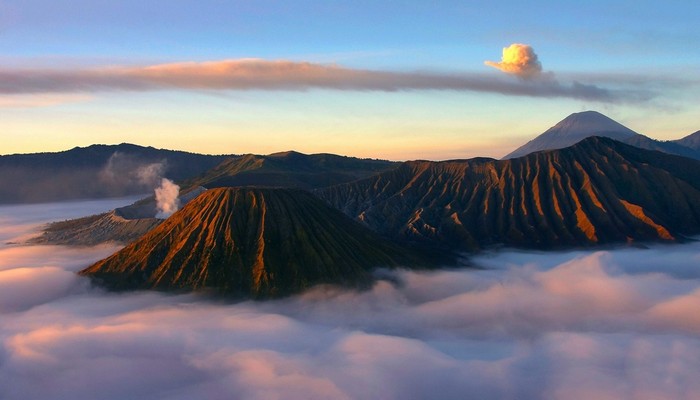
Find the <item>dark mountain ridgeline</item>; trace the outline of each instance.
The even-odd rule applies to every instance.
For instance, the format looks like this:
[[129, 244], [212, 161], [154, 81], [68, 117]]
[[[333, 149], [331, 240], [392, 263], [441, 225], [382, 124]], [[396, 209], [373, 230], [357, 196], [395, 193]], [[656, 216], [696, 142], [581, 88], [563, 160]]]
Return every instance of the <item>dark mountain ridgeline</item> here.
[[[193, 193], [199, 194], [203, 188], [254, 186], [259, 187], [297, 188], [310, 189], [348, 182], [367, 177], [397, 167], [400, 163], [379, 160], [363, 159], [327, 154], [316, 154], [308, 155], [291, 151], [266, 155], [247, 155], [229, 158], [195, 178], [181, 182], [180, 200], [183, 205], [193, 197]], [[50, 224], [41, 236], [32, 242], [57, 244], [90, 245], [106, 241], [114, 241], [127, 243], [140, 237], [161, 221], [152, 219], [156, 213], [155, 198], [151, 196], [132, 205], [101, 215], [98, 221], [82, 218], [66, 223]]]
[[227, 160], [200, 176], [182, 184], [186, 187], [193, 185], [207, 188], [248, 186], [311, 189], [334, 185], [368, 177], [395, 167], [400, 163], [381, 160], [363, 159], [327, 154], [315, 154], [309, 155], [290, 151], [268, 155], [258, 155], [248, 154], [240, 157]]
[[700, 152], [688, 146], [683, 145], [681, 141], [663, 141], [652, 139], [643, 135], [637, 135], [622, 142], [642, 149], [658, 151], [669, 154], [671, 154], [694, 159], [700, 159]]
[[320, 198], [378, 232], [396, 239], [464, 250], [473, 250], [500, 244], [519, 247], [548, 248], [646, 240], [675, 240], [683, 236], [700, 233], [700, 161], [636, 148], [607, 138], [592, 137], [566, 149], [539, 152], [511, 160], [476, 159], [439, 162], [407, 162], [397, 169], [360, 181], [314, 191]]
[[155, 164], [161, 165], [163, 176], [178, 181], [196, 176], [210, 169], [230, 157], [197, 154], [179, 151], [165, 150], [128, 144], [118, 145], [94, 145], [83, 148], [77, 147], [67, 151], [52, 153], [20, 154], [0, 156], [0, 204], [16, 203], [46, 202], [90, 198], [100, 198], [115, 197], [152, 192], [155, 183], [140, 181], [139, 169]]
[[113, 255], [80, 272], [112, 289], [209, 290], [236, 296], [263, 298], [281, 296], [300, 291], [313, 285], [327, 283], [362, 285], [370, 281], [370, 272], [374, 267], [429, 266], [430, 262], [408, 250], [391, 243], [304, 191], [284, 189], [222, 188], [206, 191], [142, 238]]

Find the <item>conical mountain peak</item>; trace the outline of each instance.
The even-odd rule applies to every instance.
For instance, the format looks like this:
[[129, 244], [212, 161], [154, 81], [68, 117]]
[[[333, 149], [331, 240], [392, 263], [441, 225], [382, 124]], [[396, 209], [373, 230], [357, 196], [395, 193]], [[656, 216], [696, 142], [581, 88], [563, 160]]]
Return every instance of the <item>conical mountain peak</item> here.
[[641, 135], [608, 117], [596, 111], [587, 111], [572, 114], [567, 117], [534, 139], [504, 157], [504, 159], [517, 158], [536, 151], [548, 150], [564, 148], [575, 144], [588, 137], [595, 136], [600, 136], [607, 137], [624, 142]]
[[[582, 139], [591, 136], [604, 136], [619, 140], [631, 137], [638, 134], [637, 133], [608, 117], [596, 111], [586, 111], [577, 113], [570, 115], [550, 129], [546, 131], [560, 136], [568, 136]], [[615, 136], [605, 135], [611, 133]], [[596, 135], [596, 133], [601, 133], [601, 135]]]
[[370, 282], [370, 270], [376, 267], [411, 266], [422, 262], [411, 251], [390, 242], [326, 204], [308, 192], [290, 189], [222, 188], [206, 191], [148, 234], [110, 257], [80, 272], [109, 287], [118, 290], [134, 289], [189, 290], [206, 289], [236, 296], [263, 298], [280, 296], [300, 291], [315, 284], [328, 283], [357, 285]]

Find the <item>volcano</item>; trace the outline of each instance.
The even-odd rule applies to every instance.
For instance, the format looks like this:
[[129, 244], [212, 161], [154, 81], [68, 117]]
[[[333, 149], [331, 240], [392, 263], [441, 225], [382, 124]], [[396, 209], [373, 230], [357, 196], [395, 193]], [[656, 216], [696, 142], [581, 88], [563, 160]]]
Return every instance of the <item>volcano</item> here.
[[511, 159], [521, 157], [537, 151], [559, 149], [571, 146], [587, 138], [596, 136], [609, 138], [647, 150], [654, 150], [696, 159], [700, 159], [700, 151], [686, 144], [693, 142], [691, 138], [674, 141], [659, 141], [638, 133], [630, 129], [608, 117], [596, 111], [584, 111], [586, 112], [575, 113], [570, 115], [537, 137], [507, 155], [502, 159]]
[[536, 151], [559, 149], [568, 147], [588, 137], [595, 136], [599, 136], [608, 137], [623, 142], [637, 136], [641, 135], [608, 117], [596, 111], [584, 111], [586, 112], [575, 113], [570, 115], [532, 140], [504, 157], [504, 159], [510, 159], [520, 157]]
[[153, 289], [182, 291], [208, 290], [229, 295], [258, 298], [278, 297], [301, 291], [311, 286], [326, 283], [361, 286], [371, 282], [371, 272], [375, 267], [426, 266], [430, 261], [382, 238], [307, 192], [291, 189], [221, 188], [206, 191], [145, 236], [110, 257], [79, 272], [114, 290]]

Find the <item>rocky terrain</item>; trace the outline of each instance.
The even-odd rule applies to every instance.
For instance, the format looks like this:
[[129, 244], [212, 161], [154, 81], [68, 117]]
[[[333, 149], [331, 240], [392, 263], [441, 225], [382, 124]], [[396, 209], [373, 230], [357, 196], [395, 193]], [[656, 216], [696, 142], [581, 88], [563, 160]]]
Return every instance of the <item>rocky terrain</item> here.
[[439, 162], [418, 161], [405, 163], [400, 168], [360, 181], [319, 190], [314, 192], [329, 204], [383, 235], [405, 242], [424, 243], [460, 250], [475, 250], [494, 245], [502, 245], [531, 248], [548, 248], [655, 240], [672, 241], [700, 232], [700, 161], [641, 149], [606, 138], [592, 137], [566, 149], [539, 152], [511, 160], [476, 159]]
[[316, 284], [332, 283], [356, 286], [370, 283], [372, 270], [377, 267], [427, 267], [433, 263], [428, 259], [388, 241], [304, 191], [284, 189], [223, 188], [206, 191], [146, 235], [110, 257], [79, 272], [114, 290], [139, 289], [152, 289], [181, 291], [208, 290], [229, 295], [259, 298], [275, 297], [297, 292]]

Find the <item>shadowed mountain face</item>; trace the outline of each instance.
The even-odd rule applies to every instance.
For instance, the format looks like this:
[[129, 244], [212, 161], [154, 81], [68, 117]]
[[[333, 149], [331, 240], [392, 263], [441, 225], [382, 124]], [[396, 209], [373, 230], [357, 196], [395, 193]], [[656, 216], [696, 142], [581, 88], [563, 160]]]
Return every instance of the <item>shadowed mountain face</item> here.
[[118, 145], [95, 145], [84, 148], [75, 148], [64, 152], [10, 155], [0, 156], [0, 203], [48, 202], [74, 199], [116, 197], [151, 192], [158, 184], [158, 178], [162, 175], [174, 180], [183, 180], [198, 175], [222, 162], [228, 157], [196, 154], [178, 151], [164, 150], [127, 144]]
[[395, 170], [361, 181], [319, 190], [315, 193], [330, 204], [379, 232], [398, 239], [427, 243], [465, 250], [472, 250], [498, 244], [522, 247], [545, 248], [638, 240], [675, 240], [679, 235], [700, 233], [700, 161], [643, 150], [605, 138], [593, 137], [566, 149], [534, 153], [512, 160], [477, 159], [440, 162], [408, 162]]
[[696, 159], [700, 160], [700, 152], [695, 149], [689, 147], [682, 144], [678, 141], [661, 141], [653, 139], [643, 135], [638, 135], [622, 142], [636, 147], [648, 150], [653, 150], [675, 155]]
[[674, 141], [678, 144], [694, 150], [700, 152], [700, 131], [695, 132], [681, 139]]
[[534, 152], [546, 150], [561, 149], [575, 144], [586, 138], [595, 136], [606, 137], [647, 150], [654, 150], [681, 156], [700, 159], [700, 152], [680, 141], [659, 141], [637, 133], [604, 115], [594, 111], [586, 111], [572, 114], [529, 142], [502, 158], [511, 159], [524, 156]]
[[238, 158], [227, 160], [201, 176], [184, 183], [183, 186], [187, 187], [191, 185], [202, 186], [207, 188], [249, 186], [312, 189], [348, 182], [374, 175], [396, 167], [398, 163], [380, 160], [363, 159], [327, 154], [318, 154], [308, 155], [291, 151], [282, 153], [277, 153], [265, 156], [248, 154]]
[[315, 284], [328, 283], [359, 285], [369, 282], [371, 269], [378, 267], [410, 266], [420, 262], [411, 252], [391, 243], [304, 191], [280, 189], [251, 189], [223, 188], [206, 191], [142, 238], [113, 255], [80, 272], [95, 279], [110, 288], [119, 290], [152, 288], [164, 290], [182, 290], [209, 289], [228, 294], [260, 298], [281, 296], [302, 290]]

